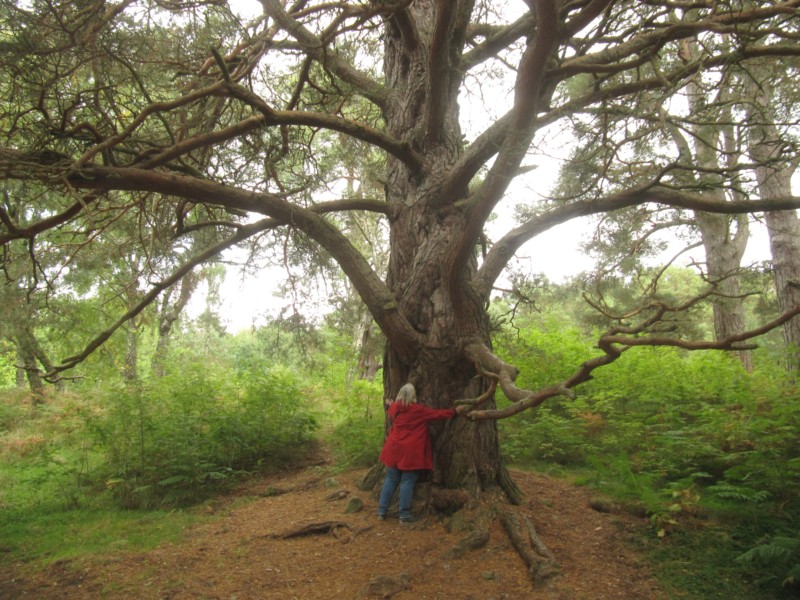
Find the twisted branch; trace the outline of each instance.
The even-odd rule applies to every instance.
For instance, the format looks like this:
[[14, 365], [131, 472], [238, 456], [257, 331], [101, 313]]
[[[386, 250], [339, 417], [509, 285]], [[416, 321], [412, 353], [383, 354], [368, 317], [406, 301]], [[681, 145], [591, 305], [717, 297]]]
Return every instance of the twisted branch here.
[[[737, 351], [752, 349], [758, 345], [744, 343], [782, 325], [800, 313], [800, 305], [761, 327], [713, 341], [694, 341], [655, 335], [639, 336], [656, 322], [668, 309], [664, 306], [650, 319], [640, 326], [631, 328], [615, 328], [600, 337], [597, 344], [602, 354], [586, 361], [569, 377], [553, 385], [533, 391], [517, 387], [515, 381], [519, 372], [516, 367], [505, 362], [494, 354], [480, 341], [476, 340], [466, 346], [464, 352], [467, 358], [482, 365], [481, 372], [490, 371], [512, 404], [502, 409], [472, 410], [465, 415], [472, 420], [495, 420], [504, 419], [541, 404], [548, 399], [562, 394], [574, 400], [574, 388], [580, 384], [590, 380], [595, 369], [610, 364], [615, 361], [626, 351], [635, 346], [671, 346], [689, 350], [714, 350]], [[477, 407], [479, 402], [465, 404]]]
[[[491, 380], [489, 388], [480, 396], [476, 398], [468, 398], [455, 400], [453, 404], [459, 414], [464, 414], [482, 405], [492, 397], [496, 389], [500, 377], [494, 373], [483, 369], [479, 361], [475, 361], [475, 367], [479, 374]], [[463, 406], [465, 410], [458, 410]]]

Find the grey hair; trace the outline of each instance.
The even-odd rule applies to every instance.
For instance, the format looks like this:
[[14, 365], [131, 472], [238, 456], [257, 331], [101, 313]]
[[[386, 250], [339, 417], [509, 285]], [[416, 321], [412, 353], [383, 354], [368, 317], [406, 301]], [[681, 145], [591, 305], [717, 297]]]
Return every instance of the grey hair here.
[[408, 405], [414, 403], [417, 401], [415, 388], [411, 383], [407, 383], [402, 386], [398, 392], [395, 400], [403, 405]]

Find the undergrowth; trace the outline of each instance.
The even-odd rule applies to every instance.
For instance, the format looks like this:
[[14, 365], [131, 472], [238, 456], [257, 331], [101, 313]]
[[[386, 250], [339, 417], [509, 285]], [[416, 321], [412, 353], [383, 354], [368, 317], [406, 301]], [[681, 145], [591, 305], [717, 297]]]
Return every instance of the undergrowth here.
[[[196, 515], [186, 509], [254, 471], [279, 468], [301, 456], [319, 438], [332, 449], [339, 469], [372, 466], [381, 450], [384, 422], [381, 384], [348, 378], [348, 345], [338, 338], [319, 341], [330, 346], [311, 363], [267, 364], [264, 355], [301, 360], [277, 346], [284, 339], [277, 335], [239, 338], [213, 362], [185, 350], [165, 376], [134, 384], [78, 385], [31, 410], [24, 394], [15, 390], [0, 393], [0, 560], [51, 560], [120, 545], [146, 547], [160, 537], [174, 535]], [[745, 372], [732, 357], [718, 353], [684, 353], [671, 347], [630, 351], [579, 389], [575, 400], [558, 399], [499, 423], [503, 454], [511, 464], [569, 476], [576, 483], [594, 487], [619, 507], [649, 520], [651, 533], [642, 542], [666, 590], [675, 598], [748, 600], [797, 597], [800, 562], [800, 395], [794, 385], [774, 364], [762, 361], [754, 373]], [[552, 321], [515, 339], [498, 340], [498, 350], [521, 369], [519, 386], [536, 389], [568, 375], [574, 366], [598, 353], [580, 332]]]
[[151, 507], [161, 504], [185, 504], [195, 502], [231, 480], [255, 470], [276, 468], [292, 460], [307, 447], [317, 427], [317, 422], [296, 379], [285, 369], [271, 369], [241, 377], [225, 377], [204, 366], [195, 368], [185, 367], [180, 373], [154, 380], [134, 389], [101, 390], [97, 404], [105, 409], [86, 421], [92, 439], [106, 452], [102, 476], [106, 486], [122, 506], [130, 508]]
[[319, 420], [311, 409], [306, 390], [295, 375], [281, 367], [239, 370], [198, 363], [182, 365], [171, 374], [134, 385], [85, 386], [68, 392], [51, 394], [45, 403], [33, 406], [25, 394], [13, 389], [0, 394], [0, 560], [55, 560], [105, 548], [130, 547], [145, 548], [176, 534], [197, 516], [183, 508], [194, 506], [255, 471], [280, 469], [303, 457], [313, 445]]
[[[504, 455], [515, 464], [568, 474], [576, 482], [596, 488], [623, 509], [650, 520], [652, 536], [648, 543], [657, 571], [675, 598], [788, 598], [800, 595], [800, 542], [797, 525], [800, 509], [800, 395], [789, 377], [773, 364], [762, 364], [754, 373], [747, 373], [732, 356], [721, 353], [687, 353], [671, 348], [653, 348], [629, 353], [597, 374], [594, 380], [580, 388], [574, 400], [558, 399], [503, 423], [501, 430]], [[554, 324], [552, 330], [544, 327], [513, 340], [504, 350], [525, 376], [522, 386], [534, 388], [553, 383], [550, 373], [566, 374], [569, 367], [598, 353], [577, 332]]]
[[384, 414], [382, 408], [383, 387], [381, 383], [358, 380], [346, 386], [332, 386], [322, 396], [328, 399], [326, 418], [327, 427], [324, 432], [325, 441], [333, 451], [337, 469], [368, 467], [376, 464], [383, 442]]

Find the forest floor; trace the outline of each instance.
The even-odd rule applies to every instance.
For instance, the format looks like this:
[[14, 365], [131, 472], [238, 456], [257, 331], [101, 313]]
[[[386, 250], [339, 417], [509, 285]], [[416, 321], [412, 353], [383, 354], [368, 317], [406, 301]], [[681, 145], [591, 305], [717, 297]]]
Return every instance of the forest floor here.
[[[529, 518], [559, 563], [560, 574], [539, 587], [533, 586], [526, 567], [499, 523], [493, 524], [487, 544], [456, 559], [447, 555], [463, 536], [448, 530], [448, 521], [429, 516], [418, 523], [401, 525], [394, 517], [381, 522], [376, 516], [376, 498], [356, 488], [365, 471], [333, 472], [327, 464], [251, 479], [234, 492], [203, 506], [210, 518], [190, 528], [179, 542], [168, 543], [149, 551], [126, 551], [124, 541], [109, 553], [56, 562], [38, 570], [20, 563], [12, 573], [0, 574], [0, 598], [48, 600], [146, 599], [219, 600], [281, 599], [324, 600], [369, 598], [467, 600], [533, 599], [564, 600], [657, 600], [665, 598], [635, 542], [649, 524], [642, 518], [593, 510], [592, 491], [541, 474], [511, 471], [526, 499], [518, 509]], [[363, 509], [353, 513], [344, 512], [352, 498], [363, 500]], [[307, 535], [284, 536], [305, 531]]]

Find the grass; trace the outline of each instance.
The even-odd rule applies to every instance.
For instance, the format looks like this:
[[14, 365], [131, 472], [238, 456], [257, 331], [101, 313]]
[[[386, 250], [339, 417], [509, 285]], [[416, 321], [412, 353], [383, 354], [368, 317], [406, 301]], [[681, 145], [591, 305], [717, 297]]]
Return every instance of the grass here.
[[146, 550], [154, 548], [163, 542], [178, 540], [187, 527], [205, 518], [196, 511], [121, 511], [115, 508], [102, 508], [98, 507], [46, 512], [21, 509], [0, 511], [0, 545], [3, 551], [0, 555], [0, 564], [20, 561], [40, 566], [66, 559], [118, 550]]

